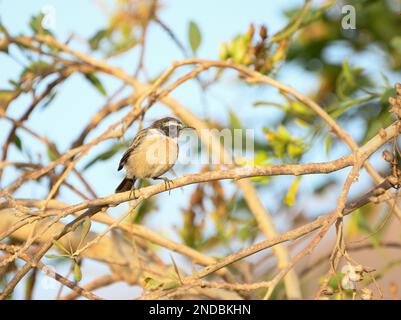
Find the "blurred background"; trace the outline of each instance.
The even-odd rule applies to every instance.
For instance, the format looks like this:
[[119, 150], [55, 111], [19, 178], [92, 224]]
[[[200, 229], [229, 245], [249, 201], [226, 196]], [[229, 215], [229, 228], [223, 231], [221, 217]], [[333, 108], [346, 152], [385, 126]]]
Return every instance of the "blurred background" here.
[[[0, 22], [12, 35], [40, 33], [43, 26], [58, 39], [75, 49], [105, 60], [146, 82], [151, 82], [175, 61], [190, 57], [218, 60], [231, 59], [292, 86], [318, 103], [361, 145], [393, 121], [387, 102], [389, 96], [394, 95], [393, 85], [400, 79], [401, 57], [401, 4], [400, 0], [314, 1], [306, 14], [302, 16], [304, 1], [219, 0], [190, 1], [180, 0], [171, 1], [119, 0], [49, 1], [0, 0]], [[251, 160], [260, 165], [315, 162], [331, 160], [350, 153], [348, 147], [333, 135], [318, 117], [304, 105], [270, 87], [249, 85], [240, 80], [234, 72], [210, 70], [176, 89], [171, 95], [215, 128], [236, 128], [253, 129], [255, 133], [255, 152]], [[263, 239], [239, 191], [230, 180], [196, 186], [192, 185], [148, 199], [139, 209], [134, 222], [143, 224], [172, 240], [185, 244], [205, 253], [219, 257], [229, 254]], [[94, 80], [75, 73], [57, 89], [51, 100], [37, 108], [25, 125], [54, 143], [62, 153], [68, 150], [92, 117], [118, 89], [118, 97], [130, 92], [111, 76], [97, 74]], [[271, 212], [276, 226], [282, 232], [300, 225], [335, 208], [338, 195], [348, 170], [327, 175], [313, 175], [300, 178], [289, 177], [259, 178], [252, 179], [266, 208]], [[400, 223], [385, 205], [364, 207], [347, 219], [346, 235], [349, 242], [366, 238], [367, 249], [355, 251], [354, 259], [377, 270], [379, 282], [386, 297], [396, 296], [400, 278], [401, 250], [381, 248], [380, 242], [400, 240]], [[139, 126], [135, 123], [120, 141], [107, 141], [95, 146], [77, 166], [99, 197], [112, 194], [124, 174], [116, 170], [121, 156]], [[17, 119], [23, 114], [32, 97], [26, 93], [8, 105], [7, 96], [23, 73], [40, 60], [35, 54], [28, 55], [19, 48], [10, 46], [8, 54], [0, 54], [0, 105], [10, 117]], [[310, 257], [305, 258], [296, 269], [300, 274], [304, 297], [311, 299], [328, 267], [327, 261], [315, 266], [316, 261], [330, 252], [335, 234], [330, 234]], [[9, 147], [7, 160], [47, 162], [52, 161], [52, 152], [23, 130], [17, 130], [13, 145]], [[267, 279], [273, 272], [274, 259], [267, 250], [248, 259], [259, 280]], [[14, 197], [40, 199], [47, 195], [50, 182], [45, 179], [26, 183], [15, 193]], [[130, 299], [141, 293], [141, 289], [121, 283], [96, 291], [107, 299]], [[35, 299], [54, 299], [59, 289], [58, 283], [41, 277], [33, 295]], [[108, 271], [107, 265], [85, 259], [82, 269], [84, 283]], [[107, 117], [88, 135], [86, 142], [97, 136], [129, 111], [124, 108]], [[350, 198], [356, 197], [373, 186], [372, 180], [363, 170], [359, 180], [352, 188]], [[161, 104], [157, 104], [146, 113], [144, 125], [172, 113]], [[21, 174], [16, 168], [6, 167], [0, 182], [0, 188], [4, 188]], [[356, 12], [354, 28], [344, 29], [343, 20], [347, 13], [342, 10], [347, 5], [352, 5]], [[81, 199], [67, 188], [61, 188], [57, 198], [67, 203], [78, 203]], [[384, 177], [390, 168], [377, 151], [371, 162]], [[198, 172], [203, 169], [200, 165], [176, 165], [176, 176]], [[7, 120], [0, 118], [0, 142], [5, 140], [12, 126]], [[191, 272], [191, 264], [177, 253], [173, 257], [187, 272]], [[67, 260], [56, 263], [56, 271], [66, 275], [70, 267]], [[24, 299], [25, 289], [23, 283], [17, 286], [13, 299]], [[109, 210], [116, 218], [129, 207], [127, 203]], [[166, 263], [171, 263], [170, 252], [158, 247], [157, 252]], [[283, 287], [276, 289], [275, 298], [283, 298]], [[93, 223], [93, 231], [101, 231], [104, 226]], [[301, 242], [293, 245], [292, 253], [298, 252]], [[78, 185], [82, 182], [72, 176], [69, 182]], [[202, 199], [193, 200], [199, 192]], [[38, 84], [44, 89], [48, 82]]]

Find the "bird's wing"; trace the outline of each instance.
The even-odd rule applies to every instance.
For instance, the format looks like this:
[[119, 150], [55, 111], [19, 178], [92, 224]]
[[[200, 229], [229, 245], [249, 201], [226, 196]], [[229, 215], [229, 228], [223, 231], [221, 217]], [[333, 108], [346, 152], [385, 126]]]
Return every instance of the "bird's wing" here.
[[126, 151], [123, 155], [121, 159], [119, 164], [118, 171], [119, 171], [123, 168], [131, 154], [139, 145], [142, 141], [145, 136], [146, 136], [148, 131], [145, 129], [141, 129], [134, 138], [131, 145]]

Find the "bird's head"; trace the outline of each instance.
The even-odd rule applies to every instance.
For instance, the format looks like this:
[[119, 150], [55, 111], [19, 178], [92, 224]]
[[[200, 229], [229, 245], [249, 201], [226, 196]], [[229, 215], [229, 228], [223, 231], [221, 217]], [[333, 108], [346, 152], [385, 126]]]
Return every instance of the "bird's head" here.
[[151, 126], [151, 128], [153, 128], [161, 130], [165, 135], [169, 137], [174, 138], [178, 137], [182, 130], [187, 129], [195, 129], [193, 128], [185, 125], [179, 120], [175, 118], [171, 117], [165, 117], [154, 122]]

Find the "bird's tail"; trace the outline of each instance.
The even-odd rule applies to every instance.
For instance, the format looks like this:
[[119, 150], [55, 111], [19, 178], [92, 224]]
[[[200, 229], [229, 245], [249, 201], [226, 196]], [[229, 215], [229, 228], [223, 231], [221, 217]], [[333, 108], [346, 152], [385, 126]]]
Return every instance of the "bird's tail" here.
[[122, 181], [115, 190], [115, 193], [119, 193], [129, 191], [133, 188], [135, 181], [135, 179], [124, 178]]

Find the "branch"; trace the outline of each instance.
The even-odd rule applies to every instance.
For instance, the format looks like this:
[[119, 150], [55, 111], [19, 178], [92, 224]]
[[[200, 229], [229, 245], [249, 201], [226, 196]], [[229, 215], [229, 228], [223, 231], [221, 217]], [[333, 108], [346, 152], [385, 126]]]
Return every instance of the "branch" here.
[[[75, 283], [61, 275], [55, 272], [50, 269], [42, 262], [38, 262], [37, 267], [42, 271], [48, 276], [52, 278], [66, 286], [72, 290], [77, 294], [85, 297], [91, 300], [103, 300], [101, 298], [87, 290], [81, 287]], [[14, 253], [17, 251], [17, 247], [8, 245], [0, 244], [0, 250], [4, 250], [10, 253]], [[27, 253], [24, 253], [19, 255], [20, 258], [27, 262], [32, 261]]]
[[[191, 276], [183, 278], [182, 281], [185, 284], [191, 283], [196, 280], [203, 278], [212, 273], [233, 263], [259, 252], [272, 247], [278, 244], [297, 239], [314, 231], [326, 225], [330, 226], [333, 221], [337, 218], [338, 210], [334, 210], [328, 214], [320, 216], [313, 221], [309, 223], [297, 228], [284, 233], [272, 239], [263, 241], [241, 250], [225, 257], [215, 264], [208, 266], [198, 271]], [[357, 205], [363, 204], [365, 202], [358, 199], [352, 202], [345, 207], [343, 211], [343, 216], [349, 215], [354, 211], [358, 209]], [[165, 290], [161, 292], [158, 291], [142, 296], [141, 299], [156, 299], [169, 292], [169, 290]], [[360, 199], [367, 199], [367, 195], [370, 194], [375, 193], [375, 190], [380, 190], [394, 185], [391, 183], [384, 182], [361, 197]]]

